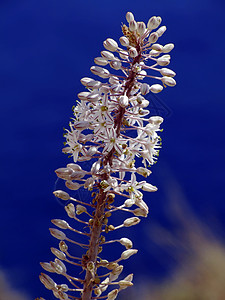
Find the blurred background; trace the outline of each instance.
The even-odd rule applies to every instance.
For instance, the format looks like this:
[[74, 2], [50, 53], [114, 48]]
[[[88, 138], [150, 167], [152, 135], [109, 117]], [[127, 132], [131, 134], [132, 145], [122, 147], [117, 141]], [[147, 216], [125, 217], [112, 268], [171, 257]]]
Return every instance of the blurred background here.
[[51, 225], [51, 218], [65, 218], [64, 209], [51, 193], [59, 186], [54, 170], [70, 162], [61, 151], [64, 141], [62, 128], [67, 127], [78, 92], [84, 90], [79, 80], [85, 76], [92, 76], [90, 70], [94, 59], [103, 49], [102, 43], [108, 36], [117, 40], [121, 35], [121, 22], [126, 23], [125, 16], [127, 11], [133, 12], [137, 21], [147, 21], [152, 15], [160, 15], [168, 29], [159, 42], [163, 44], [175, 43], [170, 66], [176, 73], [177, 87], [165, 89], [159, 96], [150, 98], [152, 114], [160, 114], [165, 118], [162, 136], [163, 144], [158, 163], [152, 167], [150, 182], [158, 187], [158, 192], [144, 195], [150, 209], [150, 215], [133, 230], [128, 229], [122, 233], [132, 239], [139, 253], [125, 263], [124, 275], [135, 272], [134, 287], [121, 292], [120, 299], [166, 300], [225, 300], [225, 235], [224, 162], [225, 142], [224, 130], [225, 124], [224, 57], [225, 3], [221, 0], [126, 1], [30, 0], [0, 0], [0, 86], [1, 116], [0, 181], [1, 185], [0, 218], [1, 245], [0, 250], [0, 300], [30, 300], [40, 296], [50, 300], [54, 298], [39, 281], [38, 274], [42, 271], [39, 262], [53, 260], [49, 248], [58, 244], [50, 235], [48, 229]]

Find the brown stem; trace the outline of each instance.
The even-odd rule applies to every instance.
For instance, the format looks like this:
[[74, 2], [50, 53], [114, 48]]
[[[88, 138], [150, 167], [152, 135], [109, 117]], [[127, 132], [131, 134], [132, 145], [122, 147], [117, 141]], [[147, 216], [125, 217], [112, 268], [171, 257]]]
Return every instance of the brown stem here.
[[[102, 220], [104, 216], [104, 214], [106, 203], [105, 204], [106, 192], [105, 194], [101, 188], [100, 191], [97, 201], [97, 205], [93, 221], [93, 227], [92, 225], [91, 235], [88, 253], [88, 258], [87, 263], [90, 262], [96, 263], [99, 247], [99, 239], [102, 232]], [[84, 282], [84, 287], [82, 296], [82, 300], [89, 300], [91, 299], [94, 282], [93, 273], [87, 269], [86, 270], [86, 274]], [[95, 269], [94, 272], [95, 274]]]

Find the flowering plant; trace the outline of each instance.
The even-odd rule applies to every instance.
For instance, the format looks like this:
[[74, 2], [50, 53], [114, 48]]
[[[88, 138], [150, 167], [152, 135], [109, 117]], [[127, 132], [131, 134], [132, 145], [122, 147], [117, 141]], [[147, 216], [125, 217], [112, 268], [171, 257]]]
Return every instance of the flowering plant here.
[[[137, 253], [138, 249], [133, 249], [132, 241], [125, 237], [115, 240], [108, 240], [111, 231], [135, 225], [140, 222], [140, 217], [146, 217], [148, 213], [148, 206], [144, 201], [142, 191], [153, 192], [158, 189], [145, 180], [138, 181], [139, 176], [148, 177], [151, 173], [149, 167], [156, 161], [162, 141], [158, 135], [163, 118], [159, 116], [148, 117], [149, 113], [148, 106], [150, 102], [143, 97], [149, 93], [159, 93], [167, 86], [175, 86], [174, 72], [166, 67], [170, 62], [169, 52], [174, 48], [174, 44], [167, 44], [163, 46], [157, 43], [158, 38], [165, 32], [166, 26], [159, 27], [162, 18], [154, 16], [150, 18], [146, 26], [144, 22], [136, 22], [132, 13], [128, 12], [125, 17], [130, 26], [122, 25], [123, 36], [119, 39], [122, 48], [111, 38], [106, 39], [103, 44], [106, 50], [101, 52], [101, 56], [94, 59], [96, 66], [91, 66], [91, 72], [104, 80], [101, 81], [86, 77], [80, 80], [87, 90], [78, 94], [79, 100], [74, 108], [74, 118], [69, 125], [70, 129], [65, 132], [66, 146], [62, 151], [72, 156], [74, 162], [56, 170], [57, 176], [65, 181], [66, 187], [70, 190], [77, 190], [82, 187], [92, 192], [92, 198], [86, 202], [75, 199], [66, 192], [61, 190], [54, 191], [55, 196], [70, 203], [64, 206], [68, 216], [82, 224], [87, 229], [79, 230], [74, 228], [64, 220], [55, 219], [51, 222], [58, 228], [72, 231], [87, 238], [88, 242], [84, 244], [71, 239], [61, 230], [54, 228], [50, 229], [50, 234], [59, 240], [59, 249], [51, 248], [52, 253], [57, 257], [49, 263], [40, 263], [44, 270], [62, 275], [67, 279], [68, 284], [56, 284], [49, 275], [41, 272], [40, 279], [47, 289], [51, 290], [56, 298], [61, 300], [72, 299], [88, 300], [93, 299], [103, 299], [114, 300], [117, 296], [118, 292], [132, 285], [133, 274], [129, 274], [125, 278], [118, 280], [123, 268], [122, 261]], [[114, 261], [109, 261], [100, 256], [103, 245], [119, 241], [125, 248], [120, 257]], [[118, 211], [130, 212], [133, 216], [125, 219], [122, 224], [115, 226], [108, 223], [111, 215]], [[65, 263], [81, 267], [85, 274], [84, 278], [79, 278], [69, 275]], [[87, 249], [81, 258], [75, 257], [69, 252], [67, 242], [72, 243]], [[145, 77], [151, 80], [159, 80], [161, 84], [155, 83], [151, 85], [142, 82]], [[82, 162], [93, 160], [90, 170], [84, 169]], [[116, 197], [124, 199], [123, 203], [115, 204]], [[88, 215], [88, 220], [79, 217], [80, 214]], [[104, 67], [109, 65], [115, 71], [111, 72]], [[142, 160], [143, 166], [137, 166], [137, 161]], [[160, 74], [160, 75], [149, 75], [147, 71]], [[106, 273], [101, 273], [100, 268], [107, 269]], [[117, 289], [109, 289], [116, 284]], [[118, 75], [118, 70], [123, 71]], [[147, 60], [151, 62], [148, 66]]]

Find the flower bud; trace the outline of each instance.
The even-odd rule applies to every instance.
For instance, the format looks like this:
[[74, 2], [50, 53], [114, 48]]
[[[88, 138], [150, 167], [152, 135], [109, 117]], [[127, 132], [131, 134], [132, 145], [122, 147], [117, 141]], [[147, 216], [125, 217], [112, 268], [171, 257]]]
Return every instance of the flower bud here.
[[151, 56], [156, 57], [160, 55], [162, 53], [160, 52], [155, 50], [151, 50], [149, 53]]
[[88, 121], [79, 121], [74, 123], [74, 128], [78, 130], [82, 130], [81, 131], [89, 128], [90, 124]]
[[108, 64], [108, 62], [105, 58], [101, 57], [96, 57], [94, 60], [95, 64], [99, 65], [104, 66]]
[[89, 189], [91, 189], [95, 183], [95, 182], [94, 178], [90, 177], [85, 181], [84, 186], [84, 188]]
[[71, 203], [69, 203], [66, 207], [65, 205], [65, 209], [67, 213], [70, 218], [74, 218], [75, 216], [75, 208], [73, 204]]
[[68, 168], [57, 168], [59, 169], [55, 170], [55, 172], [59, 178], [66, 180], [70, 179], [70, 177], [73, 172], [74, 171]]
[[47, 289], [51, 290], [56, 287], [56, 283], [47, 275], [43, 273], [41, 273], [39, 277], [40, 280], [44, 285]]
[[82, 185], [76, 182], [70, 181], [66, 181], [65, 184], [68, 189], [73, 190], [78, 190]]
[[110, 38], [106, 39], [103, 43], [103, 46], [108, 50], [113, 52], [117, 50], [118, 49], [118, 45], [116, 41]]
[[104, 59], [108, 60], [112, 60], [116, 58], [115, 57], [114, 54], [108, 51], [101, 51], [101, 55]]
[[116, 289], [112, 290], [109, 294], [108, 292], [107, 299], [105, 300], [112, 300], [116, 299], [116, 298], [118, 294], [118, 289]]
[[70, 163], [68, 165], [67, 163], [67, 168], [69, 168], [75, 171], [81, 171], [82, 169], [78, 164]]
[[109, 79], [109, 83], [118, 85], [119, 83], [119, 78], [115, 76], [111, 76]]
[[131, 32], [135, 32], [137, 29], [137, 22], [134, 20], [129, 23], [129, 28]]
[[52, 219], [51, 222], [56, 226], [62, 229], [68, 229], [70, 227], [68, 223], [66, 221], [59, 219]]
[[150, 44], [155, 43], [158, 39], [159, 36], [158, 36], [157, 32], [152, 32], [154, 33], [151, 33], [148, 40]]
[[129, 24], [131, 21], [134, 21], [134, 16], [131, 12], [127, 12], [126, 15], [126, 19]]
[[93, 146], [94, 147], [90, 147], [86, 154], [88, 156], [92, 156], [96, 154], [98, 150], [97, 147]]
[[170, 62], [170, 55], [165, 55], [161, 56], [161, 57], [157, 59], [157, 64], [161, 66], [167, 66]]
[[130, 257], [138, 252], [138, 250], [136, 249], [130, 249], [123, 251], [121, 255], [121, 259], [124, 260], [128, 259]]
[[50, 232], [51, 235], [57, 239], [62, 240], [66, 239], [66, 235], [61, 231], [57, 229], [53, 228], [49, 228]]
[[143, 167], [138, 167], [136, 171], [137, 173], [145, 177], [149, 176], [152, 172], [148, 169]]
[[162, 52], [164, 53], [168, 53], [173, 50], [174, 46], [174, 44], [172, 43], [168, 44], [167, 44], [163, 47]]
[[120, 287], [120, 290], [125, 289], [130, 286], [133, 286], [133, 283], [128, 281], [122, 280], [121, 279], [118, 283]]
[[58, 191], [54, 191], [53, 193], [56, 197], [61, 199], [64, 200], [69, 200], [70, 199], [70, 195], [67, 193], [61, 190], [56, 190]]
[[164, 84], [168, 86], [173, 87], [176, 85], [176, 82], [173, 78], [169, 77], [162, 77], [161, 79]]
[[119, 56], [123, 59], [126, 60], [128, 60], [128, 52], [124, 50], [123, 50], [119, 52]]
[[137, 32], [141, 37], [145, 32], [146, 30], [146, 26], [144, 22], [137, 22]]
[[139, 208], [135, 208], [137, 209], [133, 210], [133, 214], [136, 216], [147, 217], [148, 213], [149, 212], [145, 209]]
[[125, 95], [123, 95], [119, 97], [119, 104], [120, 106], [125, 108], [126, 107], [129, 105], [129, 98]]
[[123, 224], [125, 227], [129, 227], [137, 224], [140, 222], [140, 219], [136, 217], [130, 217], [132, 218], [127, 218], [123, 223]]
[[148, 121], [150, 124], [159, 125], [163, 122], [163, 118], [159, 116], [153, 116], [149, 118]]
[[77, 205], [76, 208], [76, 214], [79, 215], [85, 212], [87, 212], [87, 211], [86, 207], [85, 207], [81, 205]]
[[153, 93], [158, 93], [162, 91], [163, 90], [163, 86], [162, 86], [159, 84], [155, 84], [151, 86], [150, 87], [150, 91]]
[[87, 101], [87, 96], [90, 95], [90, 92], [79, 92], [81, 93], [77, 93], [79, 94], [77, 95], [80, 100]]
[[90, 82], [94, 80], [91, 78], [85, 77], [81, 79], [81, 83], [85, 86], [88, 85], [86, 84]]
[[41, 262], [40, 264], [43, 269], [49, 272], [50, 272], [54, 273], [55, 271], [53, 267], [52, 267], [50, 263]]
[[127, 37], [123, 36], [122, 37], [121, 36], [119, 40], [121, 44], [121, 45], [127, 47], [129, 46], [129, 41]]
[[125, 207], [131, 207], [134, 203], [135, 205], [135, 201], [131, 199], [127, 199], [124, 203]]
[[150, 184], [151, 183], [144, 182], [142, 186], [142, 190], [145, 191], [149, 192], [153, 192], [157, 191], [157, 187]]
[[161, 22], [161, 18], [159, 17], [154, 16], [150, 18], [147, 24], [147, 28], [150, 30], [156, 29], [160, 24]]
[[130, 57], [135, 58], [137, 55], [138, 57], [138, 53], [136, 49], [137, 48], [132, 47], [129, 48], [129, 53]]
[[60, 241], [59, 245], [59, 249], [63, 252], [67, 252], [68, 248], [67, 244], [63, 241]]
[[126, 247], [126, 249], [129, 249], [133, 247], [133, 244], [131, 240], [127, 238], [121, 238], [119, 241], [122, 245]]
[[116, 70], [117, 70], [121, 69], [122, 63], [118, 60], [119, 61], [115, 60], [117, 61], [111, 61], [110, 63], [110, 67]]
[[133, 274], [132, 273], [130, 274], [123, 279], [126, 281], [132, 282], [133, 280]]
[[148, 84], [144, 83], [141, 85], [140, 91], [142, 95], [144, 95], [148, 94], [150, 90], [150, 86]]
[[66, 255], [61, 251], [55, 248], [52, 247], [50, 248], [52, 253], [59, 259], [62, 260], [66, 259]]
[[167, 68], [163, 68], [158, 72], [160, 72], [162, 76], [174, 77], [176, 74], [175, 72]]
[[166, 26], [161, 26], [156, 32], [158, 35], [158, 37], [161, 37], [166, 30], [167, 29]]
[[110, 74], [108, 70], [101, 67], [96, 66], [92, 66], [90, 69], [92, 73], [102, 78], [108, 78]]
[[50, 262], [50, 263], [55, 270], [56, 273], [59, 274], [65, 274], [67, 271], [65, 264], [60, 260], [56, 258], [54, 262]]
[[163, 46], [159, 44], [153, 44], [151, 47], [152, 50], [160, 51], [159, 52], [163, 50]]

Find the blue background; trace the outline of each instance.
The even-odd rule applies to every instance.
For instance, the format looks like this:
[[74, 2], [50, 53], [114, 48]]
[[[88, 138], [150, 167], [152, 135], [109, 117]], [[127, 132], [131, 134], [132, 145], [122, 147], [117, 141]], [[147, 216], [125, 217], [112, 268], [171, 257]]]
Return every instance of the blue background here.
[[[152, 169], [151, 182], [159, 187], [159, 192], [149, 195], [150, 216], [148, 220], [144, 219], [136, 234], [132, 233], [135, 245], [140, 251], [136, 261], [139, 265], [136, 272], [146, 277], [158, 278], [165, 275], [172, 264], [160, 263], [165, 252], [157, 250], [158, 259], [145, 249], [151, 247], [151, 240], [146, 241], [146, 232], [157, 221], [173, 231], [172, 223], [167, 223], [165, 201], [171, 181], [176, 182], [187, 200], [188, 204], [201, 220], [208, 226], [223, 240], [225, 223], [224, 180], [224, 160], [225, 142], [224, 133], [225, 119], [224, 62], [225, 44], [224, 33], [225, 27], [224, 10], [225, 6], [223, 0], [205, 0], [117, 1], [33, 0], [9, 1], [0, 0], [0, 59], [1, 119], [0, 178], [1, 185], [0, 218], [1, 246], [0, 251], [0, 266], [6, 273], [13, 287], [26, 292], [29, 300], [41, 295], [49, 299], [49, 294], [39, 282], [38, 275], [41, 270], [38, 262], [53, 259], [48, 248], [56, 244], [49, 234], [50, 219], [64, 217], [63, 207], [53, 197], [52, 192], [55, 188], [56, 177], [54, 170], [65, 165], [68, 161], [67, 157], [60, 152], [63, 145], [63, 127], [67, 127], [77, 93], [83, 90], [80, 79], [85, 76], [91, 76], [89, 69], [93, 64], [93, 60], [103, 49], [102, 43], [108, 36], [117, 40], [121, 35], [121, 22], [126, 22], [125, 15], [127, 11], [132, 11], [137, 21], [147, 21], [152, 15], [160, 15], [168, 29], [159, 42], [163, 44], [173, 42], [175, 46], [172, 55], [171, 67], [176, 73], [177, 87], [165, 89], [159, 96], [159, 102], [165, 104], [170, 114], [164, 119], [163, 148], [160, 153], [159, 161]], [[188, 217], [183, 210], [182, 219]], [[127, 268], [132, 268], [132, 263]]]

